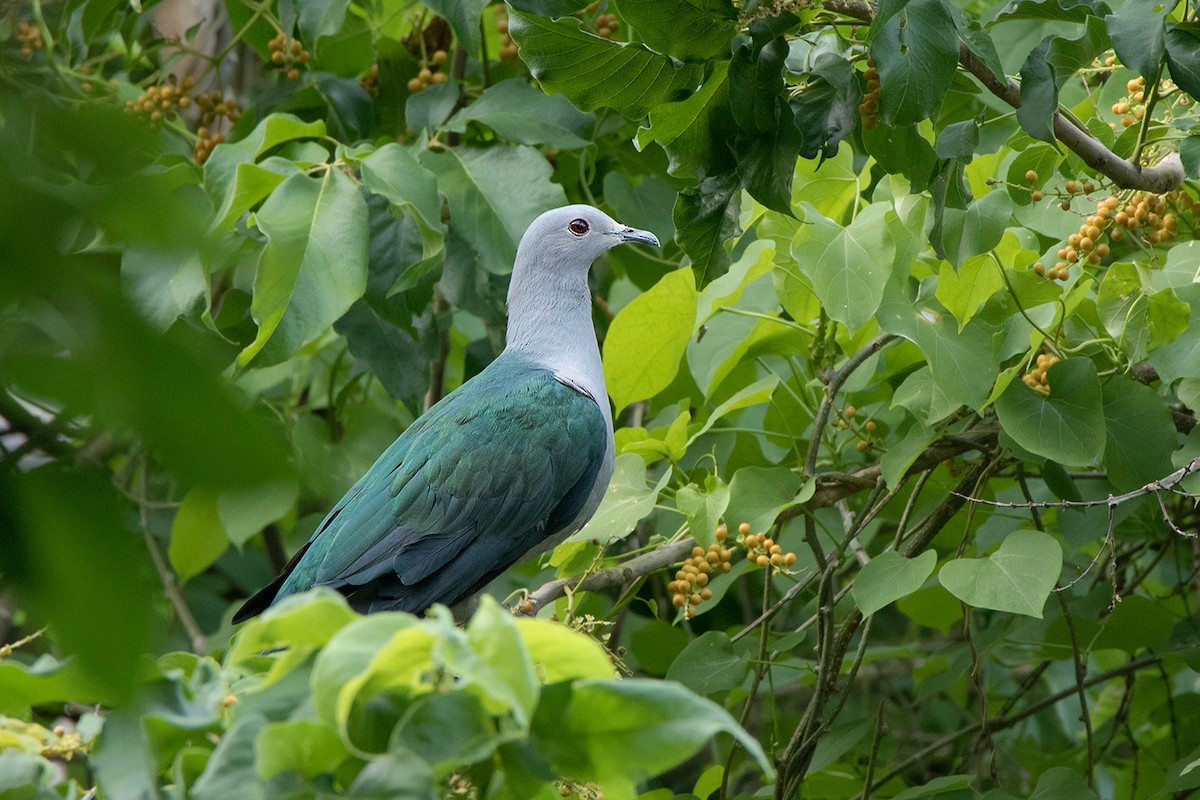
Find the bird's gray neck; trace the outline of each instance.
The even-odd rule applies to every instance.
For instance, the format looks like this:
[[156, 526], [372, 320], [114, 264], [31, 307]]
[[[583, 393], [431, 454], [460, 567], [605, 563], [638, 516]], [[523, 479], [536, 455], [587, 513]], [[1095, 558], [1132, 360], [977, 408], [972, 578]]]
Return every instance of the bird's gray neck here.
[[591, 315], [592, 305], [585, 273], [568, 270], [522, 270], [519, 265], [514, 273], [508, 296], [508, 322], [506, 350], [574, 381], [588, 391], [606, 412], [608, 405], [599, 350]]

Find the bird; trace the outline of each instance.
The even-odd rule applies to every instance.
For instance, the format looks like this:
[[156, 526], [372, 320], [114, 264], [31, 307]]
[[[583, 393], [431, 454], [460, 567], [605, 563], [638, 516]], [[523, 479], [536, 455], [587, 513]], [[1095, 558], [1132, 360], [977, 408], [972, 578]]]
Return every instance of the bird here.
[[559, 543], [591, 519], [606, 491], [614, 466], [613, 423], [592, 316], [588, 274], [594, 260], [613, 247], [629, 242], [660, 246], [654, 233], [622, 225], [590, 205], [569, 205], [542, 213], [531, 223], [519, 241], [507, 296], [508, 318], [505, 348], [492, 362], [417, 418], [333, 507], [310, 538], [272, 582], [249, 598], [232, 617], [239, 624], [285, 598], [318, 586], [336, 588], [358, 612], [401, 611], [417, 614], [436, 604], [460, 608], [510, 566]]

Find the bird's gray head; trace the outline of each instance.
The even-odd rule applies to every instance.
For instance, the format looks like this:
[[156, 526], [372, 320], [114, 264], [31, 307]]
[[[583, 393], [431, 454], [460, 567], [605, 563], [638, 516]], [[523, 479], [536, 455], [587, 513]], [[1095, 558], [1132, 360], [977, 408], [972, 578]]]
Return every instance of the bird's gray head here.
[[655, 234], [620, 224], [601, 211], [591, 206], [579, 204], [566, 206], [543, 213], [529, 227], [522, 238], [518, 250], [518, 264], [527, 258], [543, 264], [569, 268], [578, 265], [585, 271], [597, 257], [613, 247], [626, 242], [634, 242], [658, 246], [659, 242]]

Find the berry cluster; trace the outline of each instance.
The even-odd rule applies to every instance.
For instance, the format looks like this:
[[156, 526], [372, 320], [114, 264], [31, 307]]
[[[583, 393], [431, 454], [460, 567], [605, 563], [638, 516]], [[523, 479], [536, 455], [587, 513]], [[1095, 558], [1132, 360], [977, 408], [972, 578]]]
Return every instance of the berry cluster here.
[[616, 15], [611, 13], [600, 14], [595, 18], [596, 32], [599, 37], [611, 40], [620, 28], [620, 22]]
[[147, 87], [138, 98], [126, 101], [124, 108], [125, 112], [136, 116], [140, 116], [155, 124], [160, 123], [163, 119], [174, 120], [178, 109], [185, 109], [190, 107], [193, 101], [189, 94], [194, 86], [194, 79], [187, 75], [179, 82], [172, 74], [166, 83]]
[[702, 602], [712, 598], [712, 590], [706, 586], [710, 580], [709, 576], [716, 570], [727, 574], [731, 569], [731, 551], [723, 547], [721, 543], [727, 536], [725, 526], [720, 526], [716, 532], [718, 542], [713, 543], [707, 550], [699, 546], [693, 547], [692, 556], [686, 560], [677, 572], [674, 580], [668, 584], [674, 606], [684, 610], [685, 617], [690, 618], [694, 615], [694, 609]]
[[1045, 379], [1047, 370], [1061, 359], [1056, 356], [1043, 353], [1037, 356], [1035, 368], [1025, 373], [1021, 378], [1022, 382], [1035, 391], [1046, 392], [1050, 389]]
[[866, 92], [861, 103], [858, 108], [862, 120], [863, 128], [867, 130], [873, 129], [876, 125], [880, 91], [879, 73], [873, 60], [868, 57], [866, 70], [863, 75], [866, 82]]
[[1145, 96], [1145, 81], [1142, 76], [1128, 81], [1127, 88], [1129, 95], [1125, 98], [1113, 104], [1111, 109], [1114, 114], [1121, 115], [1120, 124], [1127, 128], [1144, 118], [1146, 109], [1144, 104]]
[[289, 80], [298, 80], [301, 75], [296, 65], [305, 65], [310, 59], [311, 55], [301, 44], [298, 40], [290, 39], [281, 31], [278, 35], [268, 42], [268, 48], [271, 52], [270, 61], [286, 71], [286, 75]]
[[201, 112], [200, 126], [197, 130], [198, 139], [196, 143], [194, 161], [198, 164], [204, 164], [216, 145], [225, 141], [223, 133], [213, 131], [213, 127], [222, 118], [228, 119], [230, 123], [237, 122], [242, 114], [236, 100], [225, 98], [222, 92], [215, 90], [209, 93], [201, 93], [195, 96], [195, 102]]
[[500, 60], [505, 63], [514, 63], [518, 58], [518, 47], [509, 34], [509, 24], [505, 7], [503, 4], [494, 7], [496, 31], [503, 37], [499, 55]]
[[794, 552], [783, 552], [782, 547], [764, 533], [751, 534], [749, 525], [743, 522], [739, 527], [739, 533], [749, 558], [760, 566], [780, 568], [793, 566], [798, 559]]
[[34, 52], [44, 48], [41, 30], [38, 26], [19, 20], [16, 24], [16, 36], [20, 49], [20, 55], [24, 58], [31, 58]]
[[448, 56], [446, 50], [438, 49], [428, 60], [422, 59], [419, 73], [407, 82], [408, 91], [415, 94], [432, 85], [446, 83], [447, 75], [437, 69], [446, 63]]

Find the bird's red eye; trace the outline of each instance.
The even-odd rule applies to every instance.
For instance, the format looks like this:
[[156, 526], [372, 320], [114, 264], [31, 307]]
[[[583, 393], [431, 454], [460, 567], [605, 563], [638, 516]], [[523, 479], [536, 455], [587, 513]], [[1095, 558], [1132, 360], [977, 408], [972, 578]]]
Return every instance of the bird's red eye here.
[[582, 236], [588, 233], [590, 228], [588, 222], [583, 219], [575, 219], [569, 223], [568, 227], [571, 233], [577, 236]]

